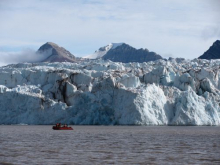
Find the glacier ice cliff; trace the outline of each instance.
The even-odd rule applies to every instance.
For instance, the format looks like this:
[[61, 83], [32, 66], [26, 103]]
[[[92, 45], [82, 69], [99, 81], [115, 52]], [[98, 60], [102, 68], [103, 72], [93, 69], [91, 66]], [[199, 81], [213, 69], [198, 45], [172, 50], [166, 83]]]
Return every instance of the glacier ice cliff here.
[[211, 60], [211, 61], [199, 59], [190, 60], [178, 59], [160, 60], [141, 63], [120, 63], [108, 61], [104, 61], [100, 60], [93, 60], [83, 61], [79, 63], [30, 63], [16, 64], [0, 67], [0, 124], [17, 124], [21, 123], [30, 124], [53, 124], [58, 122], [71, 124], [112, 125], [220, 125], [220, 60]]

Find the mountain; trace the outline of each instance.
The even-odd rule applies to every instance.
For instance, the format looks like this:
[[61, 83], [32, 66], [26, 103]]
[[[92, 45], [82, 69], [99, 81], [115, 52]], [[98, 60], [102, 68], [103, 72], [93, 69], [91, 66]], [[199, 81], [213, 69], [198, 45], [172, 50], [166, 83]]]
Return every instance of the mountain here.
[[136, 49], [129, 45], [125, 43], [112, 43], [108, 45], [103, 47], [102, 47], [92, 55], [86, 57], [89, 58], [93, 59], [97, 58], [101, 58], [105, 60], [110, 60], [116, 62], [121, 62], [125, 63], [132, 62], [143, 62], [154, 61], [160, 59], [162, 59], [162, 57], [154, 52], [150, 52], [146, 49]]
[[106, 56], [106, 54], [109, 50], [114, 49], [117, 47], [122, 45], [123, 44], [125, 43], [110, 43], [109, 45], [99, 48], [99, 50], [95, 51], [95, 53], [91, 55], [84, 57], [86, 58], [93, 59], [102, 58], [105, 54]]
[[47, 42], [38, 49], [37, 54], [44, 54], [46, 58], [42, 61], [40, 62], [75, 62], [75, 58], [76, 59], [74, 55], [72, 55], [69, 51], [64, 48], [59, 46], [56, 44], [51, 42]]
[[213, 44], [204, 54], [199, 57], [201, 59], [220, 59], [220, 40], [216, 40]]

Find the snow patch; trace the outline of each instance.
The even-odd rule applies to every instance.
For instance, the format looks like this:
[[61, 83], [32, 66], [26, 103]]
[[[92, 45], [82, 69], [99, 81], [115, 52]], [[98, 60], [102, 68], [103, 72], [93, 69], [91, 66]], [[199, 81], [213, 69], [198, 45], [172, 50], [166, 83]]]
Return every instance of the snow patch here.
[[104, 47], [101, 47], [99, 50], [95, 51], [96, 52], [91, 55], [89, 55], [83, 58], [95, 59], [103, 57], [109, 50], [117, 48], [117, 47], [122, 45], [123, 44], [125, 43], [111, 43], [106, 46]]

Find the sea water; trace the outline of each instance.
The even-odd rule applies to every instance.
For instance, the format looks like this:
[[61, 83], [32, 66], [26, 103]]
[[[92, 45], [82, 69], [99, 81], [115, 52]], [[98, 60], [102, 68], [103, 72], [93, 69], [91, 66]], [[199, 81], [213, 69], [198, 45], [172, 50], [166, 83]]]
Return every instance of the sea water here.
[[52, 130], [52, 126], [2, 126], [0, 128], [0, 164], [12, 164], [19, 165], [30, 164], [49, 165], [64, 164], [62, 165], [83, 164], [87, 165], [94, 164], [220, 164], [220, 127], [189, 127], [181, 126], [177, 127], [173, 126], [73, 126], [74, 130]]

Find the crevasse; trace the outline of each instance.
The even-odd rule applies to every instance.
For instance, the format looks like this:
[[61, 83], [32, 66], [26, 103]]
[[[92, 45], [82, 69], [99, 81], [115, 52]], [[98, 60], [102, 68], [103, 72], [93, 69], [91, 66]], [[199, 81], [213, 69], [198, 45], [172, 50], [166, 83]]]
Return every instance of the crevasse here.
[[28, 63], [8, 65], [0, 68], [0, 124], [17, 124], [21, 123], [30, 124], [53, 124], [58, 122], [72, 124], [111, 125], [220, 125], [220, 110], [219, 106], [220, 102], [220, 76], [219, 72], [220, 64], [220, 60], [210, 60], [212, 61], [198, 59], [192, 60], [177, 59], [161, 60], [145, 63], [119, 63], [108, 61], [104, 61], [100, 60], [91, 60], [79, 63], [38, 63], [32, 64]]

